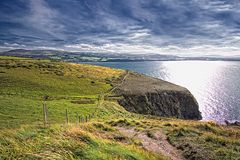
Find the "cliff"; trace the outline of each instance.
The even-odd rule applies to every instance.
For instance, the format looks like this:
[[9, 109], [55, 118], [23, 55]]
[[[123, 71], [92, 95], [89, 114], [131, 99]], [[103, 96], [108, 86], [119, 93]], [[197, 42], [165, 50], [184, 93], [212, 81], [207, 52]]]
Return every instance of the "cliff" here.
[[125, 77], [121, 85], [117, 86], [114, 92], [118, 95], [124, 97], [117, 101], [122, 106], [128, 111], [137, 113], [154, 115], [159, 116], [173, 117], [185, 119], [202, 119], [198, 104], [196, 100], [192, 94], [185, 88], [162, 80], [143, 75], [137, 73], [129, 72]]

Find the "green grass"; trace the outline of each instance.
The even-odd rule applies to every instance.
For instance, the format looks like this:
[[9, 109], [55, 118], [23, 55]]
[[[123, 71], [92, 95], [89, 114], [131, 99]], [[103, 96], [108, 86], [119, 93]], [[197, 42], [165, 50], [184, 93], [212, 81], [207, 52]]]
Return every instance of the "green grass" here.
[[186, 159], [202, 159], [227, 160], [238, 160], [240, 156], [240, 127], [235, 126], [224, 126], [211, 122], [202, 122], [196, 121], [184, 120], [165, 118], [161, 118], [153, 117], [144, 116], [137, 118], [138, 117], [130, 118], [122, 118], [109, 121], [107, 122], [112, 126], [118, 126], [133, 127], [137, 130], [145, 132], [148, 137], [154, 138], [153, 133], [161, 129], [164, 131], [167, 136], [169, 142], [178, 149], [182, 151], [183, 154]]
[[110, 79], [113, 80], [120, 76], [124, 72], [121, 70], [115, 70], [107, 68], [87, 65], [58, 62], [52, 62], [48, 60], [37, 60], [7, 57], [0, 57], [0, 109], [1, 107], [0, 114], [1, 117], [0, 122], [0, 128], [10, 127], [8, 128], [18, 127], [22, 124], [30, 124], [41, 123], [42, 117], [42, 105], [44, 95], [49, 97], [46, 103], [49, 109], [49, 123], [64, 123], [65, 108], [69, 110], [70, 121], [76, 121], [76, 115], [86, 116], [86, 115], [97, 111], [101, 112], [101, 108], [97, 108], [98, 98], [99, 94], [107, 92], [111, 88]]
[[37, 98], [41, 98], [41, 96], [48, 95], [52, 97], [69, 97], [73, 96], [90, 95], [88, 96], [99, 94], [111, 88], [110, 84], [107, 84], [105, 79], [111, 78], [115, 76], [119, 76], [123, 71], [117, 70], [111, 70], [106, 68], [100, 67], [92, 67], [88, 65], [81, 65], [62, 63], [43, 61], [31, 60], [13, 60], [5, 59], [7, 60], [0, 59], [0, 68], [1, 66], [0, 74], [1, 86], [3, 86], [0, 91], [1, 95], [9, 95], [31, 97]]
[[45, 128], [35, 127], [31, 128], [27, 127], [23, 127], [17, 130], [6, 130], [0, 132], [0, 159], [45, 159], [46, 157], [49, 159], [72, 159], [95, 160], [119, 159], [126, 160], [157, 160], [166, 159], [161, 155], [148, 152], [138, 146], [134, 145], [130, 140], [130, 143], [122, 143], [117, 140], [113, 139], [120, 134], [113, 128], [104, 124], [96, 122], [92, 122], [79, 125], [52, 125], [51, 127]]
[[0, 60], [7, 60], [5, 59], [12, 60], [29, 60], [27, 59], [31, 60], [32, 59], [20, 57], [8, 56], [0, 56]]
[[[141, 160], [167, 159], [160, 153], [154, 153], [144, 150], [141, 146], [140, 140], [133, 138], [125, 137], [118, 132], [116, 128], [118, 126], [130, 128], [134, 128], [136, 131], [145, 132], [149, 138], [155, 138], [154, 133], [160, 129], [166, 134], [168, 141], [182, 152], [186, 159], [214, 159], [219, 160], [238, 159], [240, 156], [240, 128], [224, 126], [209, 122], [190, 121], [168, 118], [141, 115], [128, 112], [116, 102], [116, 97], [105, 97], [105, 101], [98, 101], [99, 95], [107, 92], [112, 88], [112, 84], [118, 82], [125, 71], [88, 65], [59, 62], [52, 62], [48, 60], [39, 60], [11, 57], [0, 57], [0, 147], [0, 159], [90, 159], [118, 159]], [[43, 126], [43, 110], [42, 112], [43, 98], [43, 97], [48, 96], [46, 103], [48, 107], [48, 125], [45, 129]], [[84, 117], [94, 113], [94, 117], [89, 123], [77, 123], [77, 115]], [[68, 109], [69, 119], [69, 126], [65, 122], [65, 110]]]

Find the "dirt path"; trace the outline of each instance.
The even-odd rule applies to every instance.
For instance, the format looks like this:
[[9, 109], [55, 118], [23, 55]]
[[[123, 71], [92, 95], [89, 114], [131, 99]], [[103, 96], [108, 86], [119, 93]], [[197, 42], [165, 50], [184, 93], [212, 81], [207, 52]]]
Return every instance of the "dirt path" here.
[[107, 94], [113, 92], [116, 88], [121, 86], [122, 85], [129, 74], [129, 71], [127, 70], [121, 81], [121, 83], [120, 83], [111, 89]]
[[161, 153], [172, 160], [184, 160], [183, 156], [180, 154], [178, 150], [171, 145], [169, 143], [167, 140], [165, 135], [160, 131], [155, 132], [155, 133], [153, 138], [148, 137], [146, 133], [142, 132], [138, 132], [133, 129], [128, 129], [121, 127], [117, 127], [118, 130], [125, 136], [129, 137], [130, 138], [134, 138], [132, 137], [138, 138], [141, 142], [143, 146], [143, 148], [149, 151], [155, 152], [157, 153]]
[[122, 85], [129, 74], [129, 71], [127, 70], [124, 75], [122, 79], [121, 79], [119, 84], [118, 84], [107, 92], [105, 93], [100, 94], [98, 98], [98, 105], [97, 103], [98, 108], [101, 107], [104, 101], [104, 97], [106, 97], [110, 94], [118, 87]]

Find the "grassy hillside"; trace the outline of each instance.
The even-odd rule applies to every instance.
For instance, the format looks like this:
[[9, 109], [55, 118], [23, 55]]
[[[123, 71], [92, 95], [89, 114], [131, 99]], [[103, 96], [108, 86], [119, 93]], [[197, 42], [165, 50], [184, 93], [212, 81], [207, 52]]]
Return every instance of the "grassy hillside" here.
[[23, 127], [17, 130], [8, 130], [1, 134], [0, 142], [1, 144], [0, 152], [3, 159], [9, 159], [7, 158], [18, 159], [64, 159], [68, 160], [71, 159], [96, 160], [103, 159], [101, 160], [112, 159], [132, 159], [149, 160], [166, 159], [160, 154], [156, 154], [148, 152], [137, 146], [137, 140], [129, 139], [128, 143], [124, 142], [121, 142], [117, 139], [121, 138], [117, 130], [107, 125], [97, 122], [84, 123], [86, 124], [64, 126], [58, 125], [53, 125], [49, 128], [45, 128], [35, 127], [36, 128]]
[[58, 62], [51, 62], [47, 60], [38, 60], [15, 58], [5, 57], [1, 57], [0, 62], [0, 105], [1, 109], [0, 113], [1, 117], [0, 122], [0, 127], [17, 127], [21, 124], [37, 123], [42, 120], [42, 104], [44, 96], [48, 96], [47, 105], [49, 108], [49, 123], [63, 122], [65, 109], [69, 109], [70, 119], [77, 113], [84, 115], [91, 112], [95, 112], [97, 108], [96, 107], [98, 95], [108, 91], [111, 87], [110, 83], [114, 79], [118, 78], [123, 72], [122, 70], [115, 70], [107, 68], [87, 65], [80, 65]]
[[[167, 141], [181, 154], [188, 159], [238, 159], [240, 156], [240, 128], [220, 125], [210, 122], [189, 121], [176, 119], [141, 115], [130, 113], [124, 109], [112, 98], [107, 98], [98, 100], [100, 95], [109, 91], [114, 83], [120, 82], [126, 71], [88, 65], [66, 63], [60, 62], [52, 62], [48, 60], [38, 60], [9, 57], [0, 57], [0, 64], [0, 154], [0, 159], [89, 159], [93, 160], [118, 159], [141, 160], [168, 159], [165, 151], [154, 151], [154, 145], [147, 146], [144, 139], [161, 146], [164, 138], [158, 135], [165, 136]], [[43, 113], [42, 109], [43, 97], [47, 97], [46, 103], [48, 107], [48, 119], [49, 125], [43, 128]], [[94, 113], [94, 117], [88, 122], [82, 123], [78, 123], [78, 114], [82, 117]], [[65, 121], [65, 110], [68, 109], [69, 118], [69, 122], [68, 126]], [[124, 134], [121, 130], [134, 134], [134, 136], [129, 136], [132, 134]]]

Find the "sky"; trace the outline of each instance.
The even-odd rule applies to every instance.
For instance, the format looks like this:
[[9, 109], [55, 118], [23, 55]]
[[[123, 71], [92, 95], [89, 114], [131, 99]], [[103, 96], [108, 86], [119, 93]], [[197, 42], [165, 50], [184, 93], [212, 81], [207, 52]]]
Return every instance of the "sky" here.
[[52, 49], [83, 52], [106, 53], [113, 53], [120, 54], [125, 53], [140, 54], [151, 53], [188, 56], [216, 55], [227, 56], [240, 55], [240, 0], [0, 0], [0, 51], [20, 48], [27, 49]]

